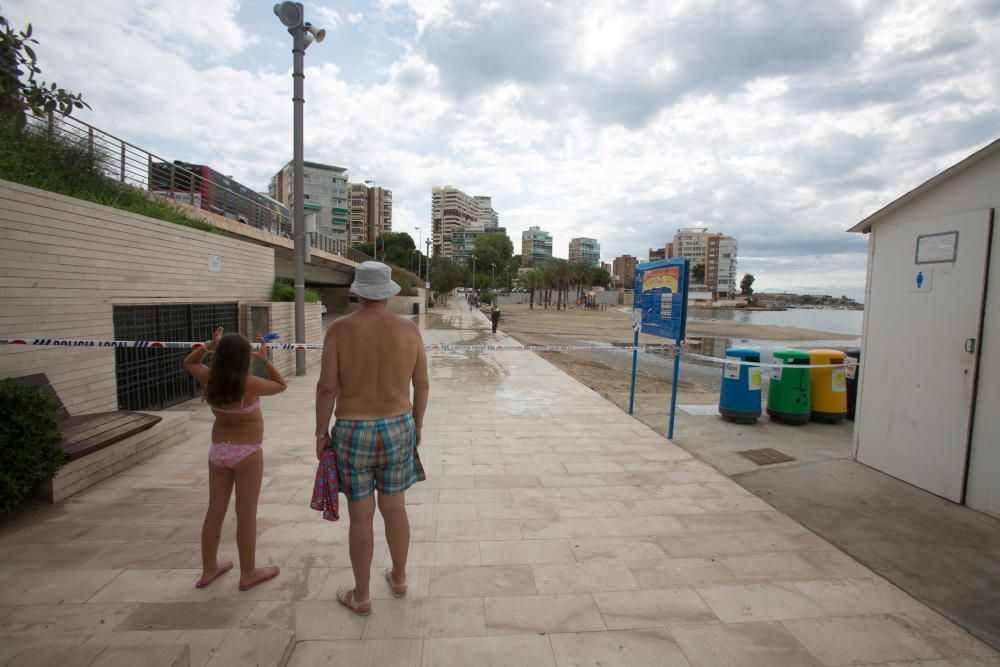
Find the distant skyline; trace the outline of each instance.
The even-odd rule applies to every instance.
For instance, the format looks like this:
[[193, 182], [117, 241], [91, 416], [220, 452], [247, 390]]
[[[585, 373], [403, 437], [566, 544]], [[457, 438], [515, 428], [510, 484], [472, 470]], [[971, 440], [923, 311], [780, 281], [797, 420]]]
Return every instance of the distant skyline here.
[[[447, 184], [490, 197], [513, 241], [532, 224], [553, 233], [555, 255], [564, 256], [572, 236], [598, 238], [604, 262], [624, 253], [645, 259], [648, 249], [668, 242], [677, 228], [703, 224], [739, 241], [739, 272], [756, 275], [755, 288], [862, 296], [868, 239], [845, 232], [854, 223], [996, 138], [1000, 127], [1000, 56], [992, 43], [1000, 30], [1000, 0], [832, 0], [828, 2], [687, 0], [584, 0], [573, 2], [439, 0], [304, 2], [307, 20], [328, 30], [327, 39], [306, 52], [306, 160], [346, 166], [353, 182], [372, 180], [394, 191], [394, 229], [428, 237], [432, 186]], [[240, 2], [233, 0], [112, 0], [78, 3], [61, 0], [12, 0], [1, 8], [14, 27], [33, 22], [43, 78], [80, 92], [93, 108], [79, 117], [164, 157], [207, 164], [258, 190], [291, 156], [291, 40], [272, 13], [273, 0]]]

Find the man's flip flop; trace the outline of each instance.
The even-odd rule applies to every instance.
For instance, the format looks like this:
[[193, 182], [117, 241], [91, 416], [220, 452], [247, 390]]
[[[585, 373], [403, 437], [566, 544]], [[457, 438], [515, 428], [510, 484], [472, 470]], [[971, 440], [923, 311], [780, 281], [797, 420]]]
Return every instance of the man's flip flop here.
[[218, 578], [232, 569], [234, 565], [233, 562], [228, 561], [221, 564], [215, 575], [207, 580], [199, 579], [194, 586], [198, 589], [205, 588]]
[[239, 591], [248, 591], [265, 582], [275, 578], [280, 572], [280, 567], [273, 565], [266, 568], [267, 574], [260, 578], [252, 582], [245, 584], [239, 584]]
[[[407, 584], [405, 583], [399, 584], [393, 581], [391, 574], [392, 568], [385, 568], [385, 577], [395, 598], [404, 598], [407, 594]], [[397, 589], [402, 589], [401, 593], [397, 592]]]
[[[354, 599], [354, 592], [353, 588], [345, 588], [338, 589], [336, 597], [339, 603], [350, 609], [356, 614], [360, 616], [368, 616], [372, 610], [371, 600], [358, 601]], [[361, 611], [360, 608], [368, 604], [368, 609]]]

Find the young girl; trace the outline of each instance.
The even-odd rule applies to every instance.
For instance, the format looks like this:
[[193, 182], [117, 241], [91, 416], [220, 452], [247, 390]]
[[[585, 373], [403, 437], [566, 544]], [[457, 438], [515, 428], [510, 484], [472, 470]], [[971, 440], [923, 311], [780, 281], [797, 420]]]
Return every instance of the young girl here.
[[[212, 443], [209, 453], [209, 504], [202, 530], [201, 542], [203, 565], [202, 575], [195, 585], [202, 589], [234, 566], [232, 562], [217, 562], [217, 554], [223, 525], [234, 483], [236, 491], [237, 542], [241, 571], [238, 589], [245, 591], [277, 576], [280, 569], [275, 565], [259, 569], [255, 565], [256, 513], [263, 472], [263, 454], [261, 449], [264, 425], [259, 403], [260, 397], [282, 393], [288, 386], [279, 371], [268, 361], [264, 344], [255, 352], [246, 338], [238, 334], [224, 334], [220, 326], [204, 346], [191, 352], [183, 361], [188, 372], [205, 387], [204, 396], [216, 417], [212, 431]], [[268, 380], [250, 375], [250, 357], [263, 361]], [[215, 353], [210, 369], [201, 363], [208, 352]]]

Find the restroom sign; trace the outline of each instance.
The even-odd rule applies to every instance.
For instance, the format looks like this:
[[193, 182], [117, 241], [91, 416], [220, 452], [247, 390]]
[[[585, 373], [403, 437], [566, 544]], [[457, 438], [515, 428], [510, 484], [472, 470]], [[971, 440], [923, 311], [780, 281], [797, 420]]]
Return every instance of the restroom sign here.
[[909, 291], [913, 292], [924, 293], [932, 291], [933, 279], [933, 268], [924, 266], [914, 268], [910, 274], [910, 280]]

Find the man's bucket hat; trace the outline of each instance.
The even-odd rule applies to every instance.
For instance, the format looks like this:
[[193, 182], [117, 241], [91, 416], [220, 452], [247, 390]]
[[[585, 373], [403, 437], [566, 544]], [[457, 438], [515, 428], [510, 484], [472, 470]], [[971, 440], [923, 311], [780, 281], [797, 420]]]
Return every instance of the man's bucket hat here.
[[386, 299], [399, 293], [401, 287], [391, 279], [391, 268], [383, 263], [372, 261], [365, 261], [356, 268], [355, 279], [350, 288], [350, 292], [365, 299], [376, 301]]

